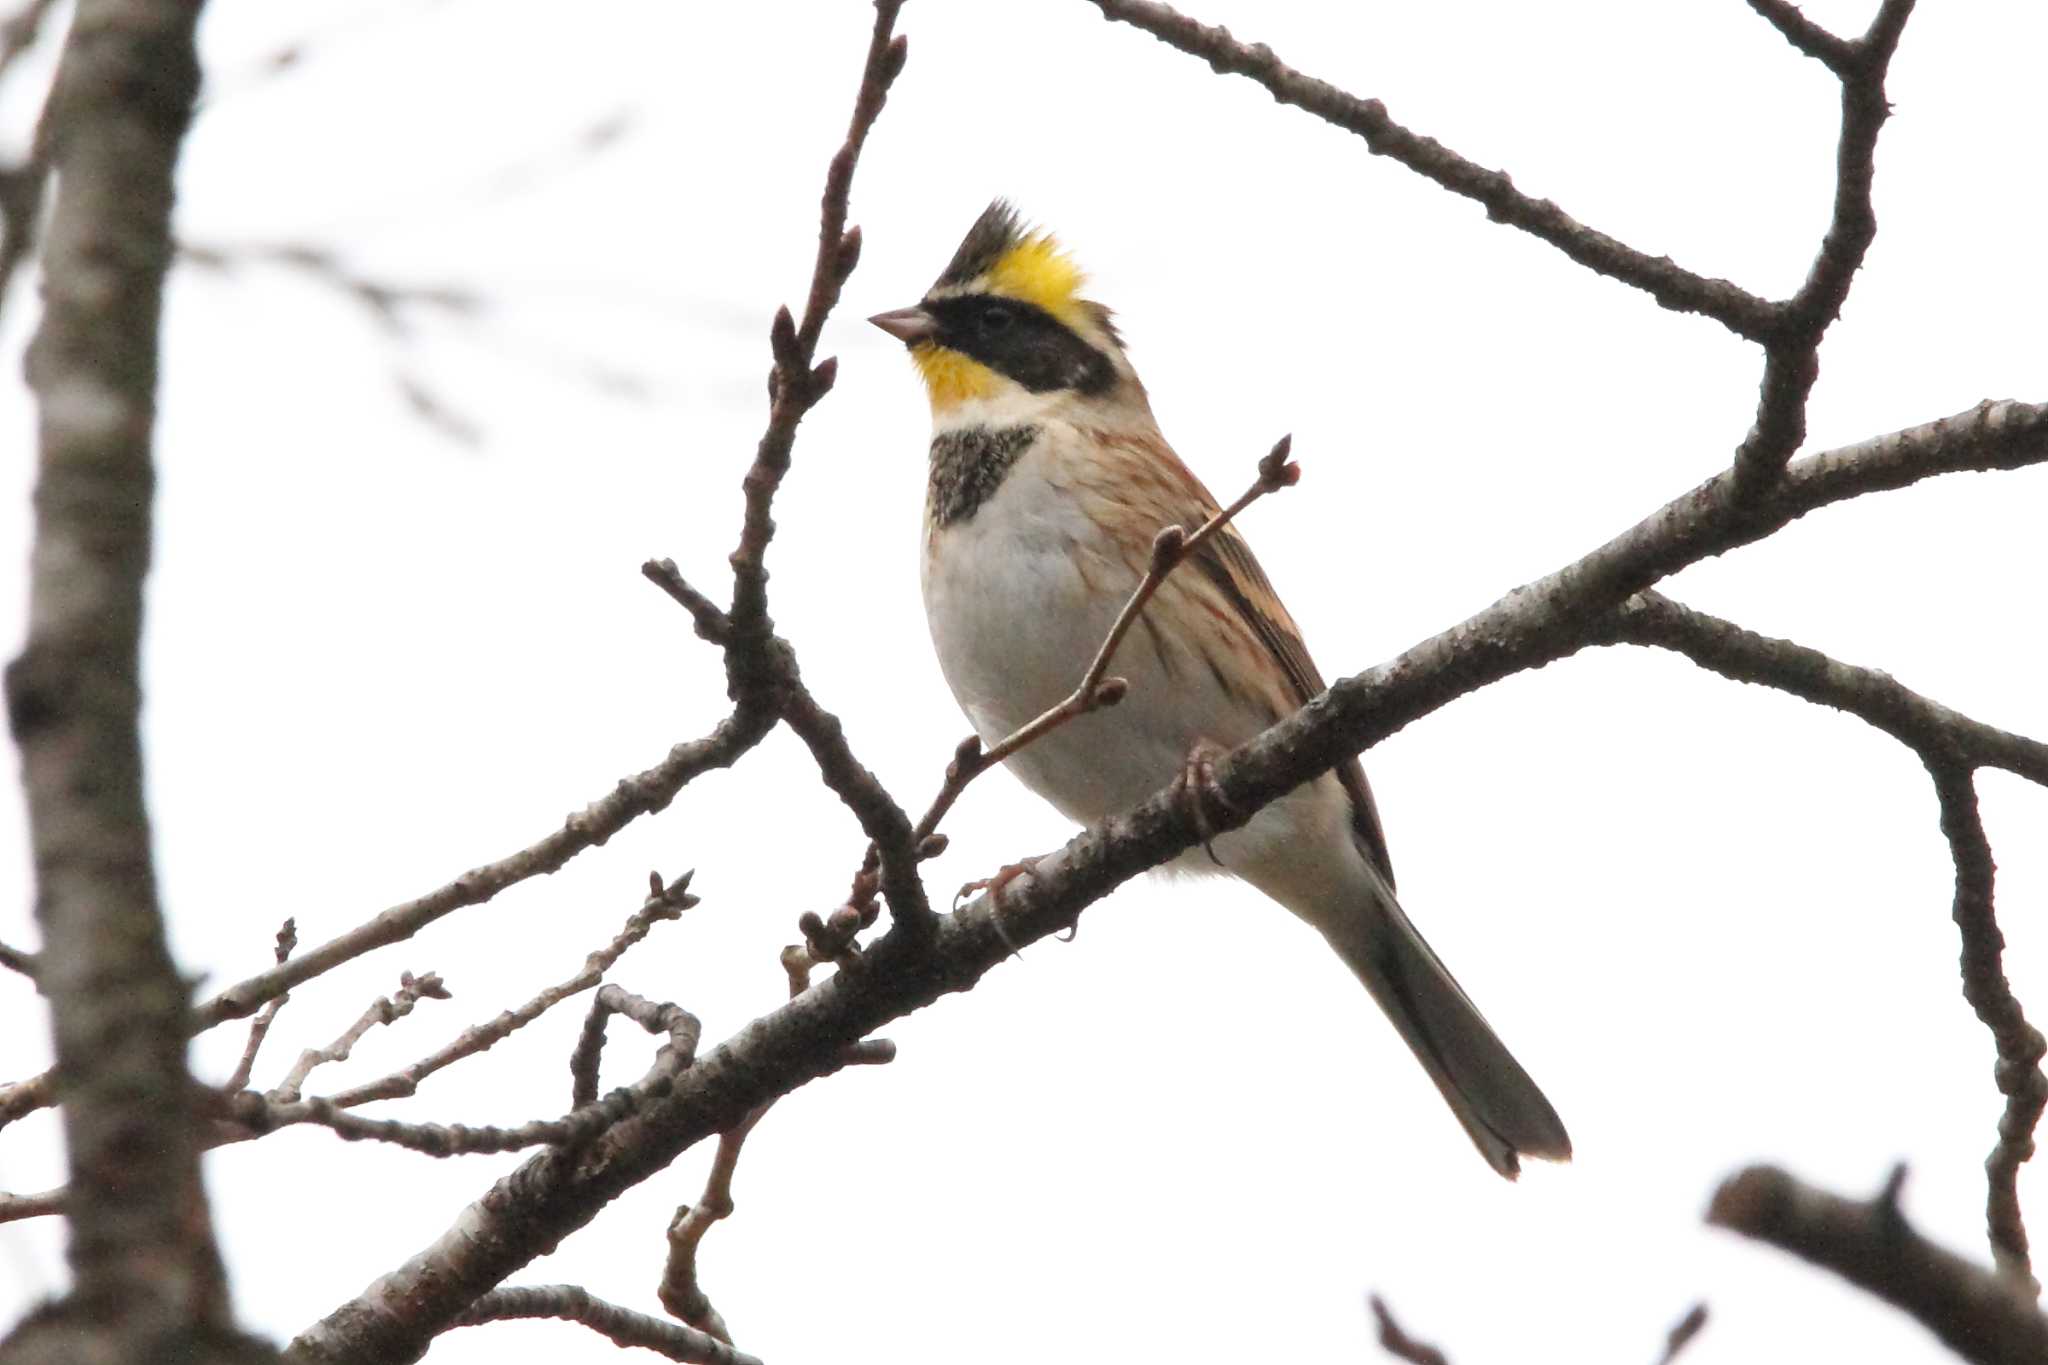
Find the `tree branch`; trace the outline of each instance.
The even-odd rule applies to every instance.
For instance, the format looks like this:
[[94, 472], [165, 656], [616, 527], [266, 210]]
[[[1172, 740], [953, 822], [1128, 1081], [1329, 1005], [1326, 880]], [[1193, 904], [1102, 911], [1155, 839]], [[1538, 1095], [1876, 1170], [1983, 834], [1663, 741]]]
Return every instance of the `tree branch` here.
[[1809, 19], [1790, 0], [1748, 0], [1751, 8], [1768, 22], [1799, 52], [1820, 62], [1836, 74], [1846, 79], [1855, 59], [1855, 46]]
[[1436, 1347], [1412, 1337], [1400, 1325], [1383, 1299], [1375, 1293], [1368, 1301], [1376, 1320], [1379, 1345], [1391, 1356], [1412, 1365], [1449, 1365], [1448, 1357]]
[[569, 1064], [572, 1076], [572, 1105], [580, 1109], [595, 1102], [600, 1090], [600, 1059], [605, 1040], [605, 1024], [612, 1015], [621, 1015], [640, 1025], [648, 1034], [668, 1034], [668, 1042], [657, 1056], [657, 1067], [674, 1074], [693, 1062], [701, 1033], [701, 1024], [678, 1005], [652, 1001], [614, 985], [602, 986], [593, 1001]]
[[1506, 173], [1481, 167], [1435, 141], [1394, 122], [1380, 101], [1360, 98], [1285, 65], [1266, 45], [1239, 43], [1225, 28], [1206, 26], [1154, 0], [1092, 0], [1108, 19], [1129, 24], [1209, 64], [1217, 72], [1244, 75], [1265, 87], [1277, 101], [1296, 107], [1362, 138], [1372, 153], [1387, 156], [1450, 191], [1480, 203], [1492, 220], [1511, 225], [1553, 246], [1581, 266], [1645, 292], [1666, 309], [1710, 317], [1743, 338], [1762, 342], [1778, 328], [1778, 307], [1726, 280], [1701, 276], [1664, 257], [1652, 257], [1572, 218], [1554, 203], [1521, 193]]
[[69, 1196], [68, 1187], [59, 1187], [31, 1195], [16, 1195], [0, 1193], [0, 1224], [56, 1214], [63, 1212]]
[[1841, 81], [1842, 114], [1837, 146], [1835, 192], [1830, 223], [1801, 288], [1780, 310], [1781, 323], [1765, 341], [1765, 364], [1756, 419], [1735, 453], [1734, 464], [1741, 488], [1752, 497], [1779, 476], [1806, 436], [1806, 402], [1819, 373], [1818, 351], [1827, 330], [1837, 317], [1877, 230], [1872, 197], [1875, 145], [1890, 110], [1885, 88], [1890, 62], [1914, 0], [1886, 0], [1865, 37], [1852, 46], [1853, 58], [1833, 68]]
[[[290, 997], [285, 993], [272, 998], [252, 1022], [243, 1051], [234, 1070], [222, 1088], [231, 1091], [242, 1089], [250, 1084], [256, 1059], [278, 1013]], [[288, 916], [275, 936], [274, 961], [280, 964], [287, 961], [297, 946], [296, 919]]]
[[2048, 1358], [2048, 1321], [2007, 1277], [1995, 1274], [1924, 1239], [1906, 1223], [1897, 1202], [1905, 1171], [1899, 1168], [1876, 1199], [1859, 1203], [1807, 1185], [1775, 1167], [1753, 1166], [1728, 1179], [1714, 1194], [1706, 1221], [1791, 1252], [1909, 1313], [1964, 1359], [1980, 1365], [2035, 1365]]
[[2003, 971], [2004, 939], [1996, 920], [1993, 900], [1995, 871], [1991, 848], [1983, 826], [1969, 768], [1929, 758], [1928, 765], [1941, 806], [1941, 828], [1949, 843], [1955, 870], [1953, 916], [1962, 937], [1961, 972], [1964, 997], [1993, 1036], [1997, 1054], [1996, 1084], [2007, 1100], [1998, 1128], [1999, 1139], [1985, 1163], [1988, 1182], [1987, 1229], [1995, 1263], [2037, 1297], [2040, 1286], [2031, 1273], [2028, 1242], [2017, 1192], [2018, 1168], [2035, 1153], [2034, 1131], [2048, 1102], [2048, 1079], [2039, 1066], [2048, 1046], [2039, 1030], [2028, 1023]]
[[[612, 792], [568, 818], [560, 828], [534, 844], [500, 860], [475, 868], [429, 893], [386, 910], [373, 919], [288, 962], [224, 990], [195, 1011], [201, 1028], [251, 1013], [268, 998], [369, 952], [407, 939], [452, 911], [483, 903], [518, 883], [557, 871], [574, 856], [602, 844], [636, 818], [663, 810], [690, 781], [709, 771], [729, 767], [758, 743], [772, 725], [772, 718], [741, 707], [703, 738], [675, 746], [661, 764], [620, 780]], [[4, 1115], [4, 1096], [0, 1096], [0, 1115]]]
[[1856, 716], [1927, 758], [1956, 760], [1971, 765], [1996, 767], [2048, 787], [2048, 744], [1992, 727], [1917, 693], [1879, 670], [1848, 664], [1793, 641], [1760, 635], [1729, 621], [1696, 610], [1651, 590], [1631, 598], [1596, 628], [1598, 643], [1632, 643], [1671, 650], [1714, 672], [1737, 681], [1765, 686]]
[[480, 1054], [568, 998], [596, 986], [623, 954], [646, 937], [655, 923], [674, 919], [699, 902], [687, 889], [693, 874], [687, 873], [673, 883], [664, 886], [658, 875], [651, 876], [651, 892], [646, 902], [629, 917], [620, 933], [605, 947], [589, 954], [577, 975], [548, 988], [514, 1010], [502, 1012], [493, 1020], [470, 1028], [442, 1049], [378, 1080], [329, 1096], [336, 1108], [348, 1109], [375, 1101], [412, 1096], [425, 1078], [467, 1057]]
[[451, 1325], [462, 1328], [492, 1322], [541, 1317], [578, 1322], [623, 1347], [639, 1347], [691, 1365], [761, 1365], [760, 1361], [705, 1333], [599, 1300], [577, 1285], [554, 1285], [505, 1288], [482, 1296]]
[[306, 1049], [281, 1083], [267, 1094], [270, 1100], [287, 1104], [299, 1100], [304, 1083], [317, 1066], [348, 1060], [355, 1044], [373, 1027], [389, 1025], [411, 1013], [421, 998], [448, 999], [451, 995], [437, 974], [430, 971], [418, 977], [408, 971], [401, 974], [400, 989], [390, 996], [377, 999], [347, 1030], [324, 1048]]
[[[191, 1003], [165, 943], [144, 795], [139, 720], [139, 649], [152, 535], [153, 445], [159, 330], [177, 161], [200, 81], [193, 36], [200, 5], [79, 0], [38, 139], [57, 180], [44, 254], [43, 313], [25, 368], [39, 408], [39, 451], [27, 645], [5, 674], [9, 719], [21, 751], [42, 943], [36, 981], [50, 1008], [71, 1189], [66, 1201], [74, 1291], [55, 1312], [33, 1319], [14, 1342], [25, 1354], [59, 1351], [137, 1359], [189, 1351], [191, 1360], [215, 1359], [232, 1334], [232, 1315], [200, 1177], [195, 1089], [185, 1062]], [[14, 222], [7, 251], [17, 261], [27, 242]]]
[[[935, 921], [928, 935], [893, 929], [864, 950], [859, 971], [839, 972], [741, 1029], [678, 1079], [673, 1093], [613, 1129], [575, 1159], [539, 1152], [482, 1197], [437, 1242], [296, 1339], [290, 1357], [301, 1362], [413, 1358], [463, 1305], [584, 1224], [622, 1190], [654, 1173], [694, 1143], [736, 1125], [752, 1108], [843, 1065], [846, 1045], [949, 993], [967, 989], [1018, 948], [1071, 925], [1083, 910], [1121, 883], [1193, 846], [1203, 835], [1170, 785], [1132, 810], [1082, 832], [1005, 888], [1000, 925], [986, 896]], [[1220, 762], [1216, 778], [1230, 809], [1211, 825], [1232, 828], [1287, 791], [1454, 699], [1513, 673], [1554, 661], [1592, 642], [1598, 618], [1653, 580], [1699, 559], [1754, 541], [1809, 511], [1847, 498], [1962, 469], [2009, 468], [2048, 460], [2048, 407], [2003, 403], [1793, 462], [1785, 479], [1757, 503], [1738, 502], [1727, 470], [1661, 509], [1606, 545], [1380, 666], [1349, 678]]]

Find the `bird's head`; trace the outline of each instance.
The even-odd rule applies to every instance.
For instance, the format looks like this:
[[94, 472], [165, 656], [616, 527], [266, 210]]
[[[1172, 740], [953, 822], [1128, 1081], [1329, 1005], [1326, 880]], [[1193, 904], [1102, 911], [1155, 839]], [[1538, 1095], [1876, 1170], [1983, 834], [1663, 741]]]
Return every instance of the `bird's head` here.
[[1079, 296], [1086, 276], [1050, 234], [1026, 227], [1010, 204], [998, 199], [981, 214], [936, 282], [917, 305], [876, 315], [870, 321], [906, 344], [925, 382], [935, 415], [943, 416], [974, 400], [999, 401], [1031, 395], [1069, 395], [1090, 403], [1143, 402], [1143, 392], [1125, 356], [1108, 308]]

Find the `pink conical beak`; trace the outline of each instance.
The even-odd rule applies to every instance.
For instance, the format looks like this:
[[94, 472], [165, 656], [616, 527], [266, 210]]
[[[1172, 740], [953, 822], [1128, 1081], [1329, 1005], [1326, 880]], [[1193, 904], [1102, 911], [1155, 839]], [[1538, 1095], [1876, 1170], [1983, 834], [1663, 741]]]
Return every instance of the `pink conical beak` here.
[[938, 326], [937, 319], [920, 305], [876, 314], [869, 319], [871, 323], [907, 345], [913, 345], [930, 340], [935, 336]]

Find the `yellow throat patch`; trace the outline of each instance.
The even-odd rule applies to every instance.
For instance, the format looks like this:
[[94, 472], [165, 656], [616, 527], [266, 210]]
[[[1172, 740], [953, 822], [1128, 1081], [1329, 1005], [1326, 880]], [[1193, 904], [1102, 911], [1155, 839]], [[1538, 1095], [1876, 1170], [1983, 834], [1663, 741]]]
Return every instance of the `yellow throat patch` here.
[[998, 377], [994, 371], [960, 352], [925, 341], [912, 348], [911, 355], [926, 385], [933, 413], [941, 413], [971, 399], [991, 396], [996, 390]]

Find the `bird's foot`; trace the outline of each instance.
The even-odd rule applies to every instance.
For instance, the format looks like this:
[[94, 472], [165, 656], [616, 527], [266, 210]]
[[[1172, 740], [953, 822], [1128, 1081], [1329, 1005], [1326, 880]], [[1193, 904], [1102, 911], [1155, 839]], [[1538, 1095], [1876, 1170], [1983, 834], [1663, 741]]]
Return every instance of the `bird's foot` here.
[[954, 897], [953, 906], [957, 910], [961, 902], [973, 894], [986, 891], [989, 897], [992, 923], [998, 936], [1014, 957], [1021, 950], [1010, 938], [1005, 929], [1003, 892], [1008, 885], [1019, 877], [1033, 871], [1044, 855], [1038, 855], [1002, 866], [990, 877], [964, 883]]
[[993, 904], [1000, 908], [1002, 895], [1006, 887], [1019, 877], [1033, 871], [1043, 855], [1025, 858], [1003, 866], [990, 877], [971, 881], [963, 884], [956, 893], [953, 903], [955, 909], [969, 896], [985, 891], [989, 894]]
[[1199, 833], [1204, 850], [1218, 867], [1225, 866], [1214, 850], [1215, 818], [1238, 815], [1237, 807], [1223, 794], [1215, 775], [1215, 761], [1226, 751], [1207, 741], [1198, 741], [1188, 752], [1174, 784], [1179, 799]]

